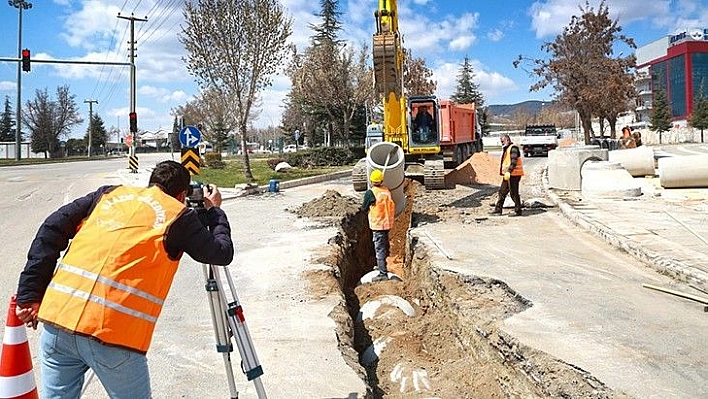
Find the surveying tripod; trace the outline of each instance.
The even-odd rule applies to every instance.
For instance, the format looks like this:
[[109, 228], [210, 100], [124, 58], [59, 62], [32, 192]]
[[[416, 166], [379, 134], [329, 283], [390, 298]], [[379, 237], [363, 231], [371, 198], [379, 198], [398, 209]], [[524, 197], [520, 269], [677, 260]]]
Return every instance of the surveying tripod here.
[[[258, 398], [263, 399], [267, 398], [260, 376], [264, 373], [258, 359], [246, 323], [242, 308], [236, 294], [232, 278], [227, 267], [203, 264], [206, 281], [205, 287], [207, 292], [211, 310], [212, 320], [215, 329], [216, 345], [217, 352], [221, 352], [223, 356], [231, 397], [233, 399], [238, 399], [238, 391], [235, 385], [233, 369], [231, 361], [231, 353], [233, 349], [231, 337], [235, 339], [238, 350], [242, 359], [241, 366], [243, 372], [249, 381], [253, 380]], [[224, 274], [232, 297], [232, 301], [228, 300], [220, 274]]]

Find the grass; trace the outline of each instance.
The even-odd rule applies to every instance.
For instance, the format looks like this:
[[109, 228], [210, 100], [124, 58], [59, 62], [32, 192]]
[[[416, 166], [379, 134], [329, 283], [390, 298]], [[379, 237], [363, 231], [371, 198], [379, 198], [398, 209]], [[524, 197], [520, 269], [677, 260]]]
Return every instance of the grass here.
[[[268, 158], [250, 158], [251, 171], [255, 180], [258, 185], [265, 185], [272, 179], [276, 179], [280, 181], [285, 181], [324, 174], [339, 171], [351, 169], [351, 165], [335, 167], [322, 167], [306, 169], [298, 168], [294, 168], [288, 171], [277, 172], [270, 168], [267, 162]], [[200, 169], [200, 174], [193, 176], [193, 180], [198, 182], [205, 183], [214, 184], [220, 187], [233, 187], [238, 184], [242, 184], [248, 182], [244, 175], [244, 167], [242, 158], [239, 156], [234, 158], [224, 159], [226, 166], [224, 169], [216, 169], [202, 166]]]

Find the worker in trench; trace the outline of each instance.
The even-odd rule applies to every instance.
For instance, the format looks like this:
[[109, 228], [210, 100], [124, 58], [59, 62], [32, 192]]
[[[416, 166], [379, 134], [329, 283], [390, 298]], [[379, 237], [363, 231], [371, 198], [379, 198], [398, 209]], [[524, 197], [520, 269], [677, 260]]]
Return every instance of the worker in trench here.
[[361, 210], [368, 212], [368, 217], [369, 227], [372, 231], [372, 236], [377, 264], [379, 274], [372, 279], [372, 281], [381, 281], [388, 280], [388, 272], [386, 260], [388, 256], [390, 247], [389, 240], [389, 231], [393, 227], [395, 219], [395, 205], [390, 190], [383, 185], [384, 177], [384, 173], [376, 169], [371, 172], [369, 179], [372, 185], [371, 189], [366, 191]]

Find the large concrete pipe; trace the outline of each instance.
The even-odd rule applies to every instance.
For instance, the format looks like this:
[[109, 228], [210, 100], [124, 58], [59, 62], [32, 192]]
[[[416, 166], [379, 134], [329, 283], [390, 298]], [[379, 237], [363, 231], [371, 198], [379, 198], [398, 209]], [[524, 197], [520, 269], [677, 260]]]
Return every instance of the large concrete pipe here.
[[609, 151], [609, 161], [619, 163], [633, 176], [651, 176], [655, 175], [655, 171], [654, 152], [652, 148], [645, 146], [635, 148]]
[[658, 167], [661, 186], [665, 188], [700, 187], [708, 187], [708, 155], [692, 155], [688, 156], [676, 156], [660, 158], [658, 161]]
[[582, 193], [583, 197], [596, 198], [615, 198], [619, 199], [627, 197], [636, 197], [641, 195], [641, 187], [621, 164], [617, 162], [601, 161], [591, 161], [584, 164], [581, 171], [582, 179]]
[[580, 191], [582, 187], [581, 184], [581, 167], [588, 161], [593, 160], [604, 161], [608, 160], [608, 150], [599, 148], [598, 146], [575, 146], [571, 147], [561, 147], [549, 152], [548, 157], [548, 178], [549, 186], [555, 189]]
[[383, 185], [387, 187], [391, 191], [393, 199], [396, 205], [396, 217], [405, 209], [406, 201], [403, 184], [405, 177], [405, 160], [404, 153], [401, 147], [393, 143], [387, 142], [379, 142], [370, 147], [367, 156], [367, 180], [373, 170], [377, 169], [384, 172], [384, 180]]

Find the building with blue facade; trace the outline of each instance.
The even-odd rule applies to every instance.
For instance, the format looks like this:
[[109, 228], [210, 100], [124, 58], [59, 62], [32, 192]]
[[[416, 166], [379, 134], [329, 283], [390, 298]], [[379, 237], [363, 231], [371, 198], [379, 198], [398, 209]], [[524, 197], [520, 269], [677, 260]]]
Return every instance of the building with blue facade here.
[[666, 93], [674, 122], [685, 121], [692, 112], [695, 100], [701, 93], [708, 97], [708, 29], [691, 29], [686, 31], [660, 39], [641, 48], [637, 49], [637, 83], [638, 101], [636, 115], [637, 121], [647, 122], [651, 114], [651, 106], [657, 91], [661, 89]]

